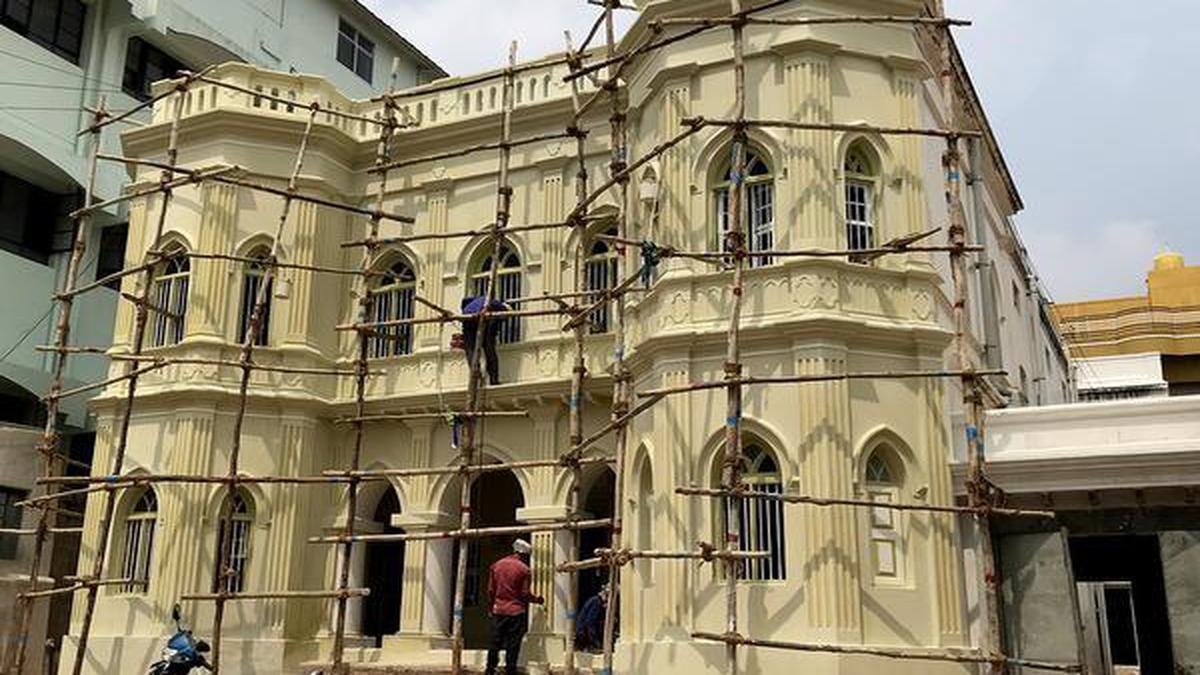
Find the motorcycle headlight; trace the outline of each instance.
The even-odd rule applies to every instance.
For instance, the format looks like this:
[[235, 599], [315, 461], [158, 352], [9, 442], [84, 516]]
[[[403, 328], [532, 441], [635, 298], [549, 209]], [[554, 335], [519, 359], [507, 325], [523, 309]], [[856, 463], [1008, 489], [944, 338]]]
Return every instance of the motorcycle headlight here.
[[176, 650], [169, 648], [162, 648], [160, 655], [162, 660], [168, 661], [176, 654]]

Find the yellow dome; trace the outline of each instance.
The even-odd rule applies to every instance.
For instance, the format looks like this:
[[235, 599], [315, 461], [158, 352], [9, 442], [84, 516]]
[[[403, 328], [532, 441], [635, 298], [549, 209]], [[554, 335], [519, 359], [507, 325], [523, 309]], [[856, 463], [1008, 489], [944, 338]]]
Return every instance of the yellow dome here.
[[1156, 255], [1154, 259], [1153, 271], [1162, 271], [1178, 269], [1185, 267], [1184, 255], [1174, 252], [1167, 251]]

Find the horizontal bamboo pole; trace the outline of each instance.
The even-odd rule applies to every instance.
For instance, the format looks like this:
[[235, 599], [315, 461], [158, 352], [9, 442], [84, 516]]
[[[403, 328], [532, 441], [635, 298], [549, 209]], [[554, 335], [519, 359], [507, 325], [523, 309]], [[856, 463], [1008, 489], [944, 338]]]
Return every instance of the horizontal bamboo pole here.
[[331, 544], [343, 544], [349, 542], [376, 542], [421, 541], [472, 538], [570, 530], [597, 529], [611, 527], [611, 518], [590, 520], [566, 521], [526, 525], [460, 529], [432, 532], [384, 534], [373, 534], [337, 535], [314, 537], [308, 539], [308, 543]]
[[409, 325], [429, 324], [469, 320], [479, 320], [485, 313], [489, 320], [519, 317], [556, 316], [569, 312], [568, 310], [558, 309], [549, 310], [539, 309], [531, 310], [515, 310], [489, 311], [478, 314], [451, 314], [435, 317], [418, 317], [385, 321], [345, 324], [336, 325], [336, 331], [353, 331], [367, 329], [375, 329]]
[[[496, 236], [494, 229], [490, 224], [487, 228], [449, 232], [416, 234], [372, 239], [353, 240], [341, 243], [341, 247], [346, 248], [367, 246], [369, 244], [380, 246], [423, 241]], [[573, 222], [557, 222], [525, 225], [507, 226], [502, 229], [504, 234], [538, 231], [575, 226]], [[591, 220], [602, 218], [601, 216], [594, 216], [584, 219]]]
[[[162, 368], [164, 365], [156, 364], [151, 364], [146, 366], [134, 369], [127, 373], [98, 382], [62, 391], [56, 396], [59, 398], [64, 398], [77, 395], [98, 389], [102, 389], [111, 385], [134, 378], [146, 373]], [[54, 394], [50, 394], [43, 400], [48, 400]]]
[[640, 559], [677, 560], [688, 560], [693, 559], [705, 561], [722, 560], [738, 560], [761, 559], [769, 558], [771, 553], [767, 551], [744, 551], [732, 550], [724, 551], [713, 547], [709, 545], [696, 551], [677, 551], [643, 550], [600, 548], [595, 550], [596, 555], [603, 559], [611, 559], [615, 558], [622, 563]]
[[[252, 370], [293, 374], [325, 375], [334, 376], [353, 376], [357, 374], [354, 370], [266, 365], [252, 362], [244, 363], [240, 361], [186, 357], [166, 357], [151, 355], [144, 355], [122, 354], [118, 353], [108, 356], [115, 361], [127, 361], [152, 363], [164, 367], [172, 365], [210, 365], [234, 368], [243, 368], [248, 367]], [[386, 375], [386, 370], [372, 370], [367, 373], [373, 375]]]
[[562, 331], [569, 331], [583, 323], [590, 321], [589, 317], [596, 310], [615, 299], [634, 285], [639, 282], [642, 276], [642, 272], [639, 268], [636, 272], [628, 277], [619, 284], [611, 289], [597, 292], [598, 298], [586, 307], [573, 311], [575, 315], [562, 327]]
[[286, 269], [351, 276], [375, 276], [380, 277], [387, 276], [389, 272], [376, 270], [365, 270], [282, 262], [277, 260], [271, 260], [224, 254], [192, 252], [180, 252], [180, 257], [203, 259], [224, 260], [280, 269]]
[[911, 135], [944, 138], [973, 138], [982, 137], [982, 132], [970, 130], [909, 127], [894, 127], [859, 124], [827, 123], [813, 123], [788, 120], [748, 119], [743, 122], [726, 119], [710, 119], [702, 117], [686, 117], [680, 123], [690, 127], [694, 125], [714, 127], [781, 128], [799, 130], [854, 132], [871, 132], [883, 135]]
[[364, 597], [370, 595], [370, 588], [348, 588], [344, 590], [282, 591], [184, 594], [180, 596], [180, 601], [214, 601], [219, 600], [228, 601], [251, 600], [284, 599], [312, 599], [335, 598]]
[[702, 632], [693, 632], [691, 637], [702, 640], [709, 640], [742, 646], [759, 647], [796, 651], [864, 655], [896, 659], [907, 659], [984, 664], [1009, 664], [1062, 672], [1082, 672], [1079, 665], [1000, 656], [989, 656], [976, 649], [884, 647], [790, 642], [752, 639], [741, 636]]
[[182, 71], [178, 74], [182, 76], [182, 81], [177, 83], [171, 88], [161, 92], [116, 115], [104, 115], [104, 118], [86, 127], [77, 133], [77, 138], [92, 133], [96, 133], [107, 126], [121, 122], [143, 110], [150, 108], [158, 102], [176, 94], [183, 94], [192, 83], [200, 79], [214, 69], [217, 65], [211, 65], [198, 72]]
[[46, 598], [61, 595], [69, 594], [90, 588], [111, 585], [144, 585], [145, 582], [131, 579], [113, 579], [85, 580], [74, 577], [70, 577], [77, 580], [69, 586], [59, 587], [38, 591], [32, 591], [19, 594], [18, 597], [29, 599]]
[[123, 203], [150, 196], [167, 190], [171, 190], [188, 185], [197, 184], [216, 177], [223, 173], [232, 171], [237, 167], [218, 167], [208, 170], [193, 172], [184, 176], [161, 182], [153, 187], [130, 191], [118, 196], [83, 207], [68, 214], [68, 219], [77, 220], [83, 216]]
[[[0, 528], [0, 535], [23, 536], [31, 536], [36, 535], [38, 531], [34, 529], [4, 528]], [[83, 530], [81, 527], [66, 528], [54, 527], [50, 527], [45, 530], [52, 534], [81, 534]]]
[[[60, 300], [80, 295], [102, 287], [106, 287], [112, 282], [121, 280], [126, 276], [142, 273], [160, 264], [161, 260], [155, 260], [131, 267], [122, 269], [97, 279], [90, 283], [65, 291], [56, 294], [53, 299]], [[181, 250], [176, 254], [182, 254]]]
[[443, 419], [456, 417], [463, 418], [474, 418], [495, 417], [499, 418], [514, 417], [528, 417], [527, 411], [480, 411], [474, 412], [456, 411], [447, 413], [419, 413], [397, 414], [381, 414], [342, 418], [337, 419], [334, 423], [339, 425], [346, 424], [353, 424], [359, 422], [398, 422], [434, 419]]
[[[387, 124], [384, 120], [337, 110], [329, 106], [323, 105], [315, 99], [307, 103], [286, 98], [221, 80], [205, 77], [196, 78], [203, 82], [223, 88], [295, 108], [306, 110], [313, 110], [333, 116], [365, 123], [381, 127]], [[413, 125], [398, 123], [394, 123], [393, 126], [402, 128]]]
[[178, 321], [184, 318], [180, 315], [170, 311], [155, 304], [148, 299], [128, 293], [120, 292], [118, 296], [136, 306], [140, 306], [151, 312], [165, 316]]
[[1005, 374], [1005, 370], [944, 370], [940, 371], [887, 371], [819, 374], [786, 376], [743, 377], [654, 389], [637, 393], [639, 397], [661, 396], [713, 389], [724, 389], [732, 385], [758, 385], [815, 383], [848, 380], [883, 379], [952, 378], [994, 376]]
[[58, 353], [82, 355], [94, 355], [107, 356], [110, 348], [86, 346], [71, 346], [59, 347], [52, 345], [36, 345], [35, 351], [47, 353]]
[[752, 25], [774, 25], [801, 26], [855, 24], [898, 24], [921, 25], [944, 27], [949, 26], [969, 26], [973, 23], [968, 20], [938, 17], [899, 16], [893, 15], [848, 15], [832, 17], [768, 18], [752, 17], [673, 17], [661, 19], [651, 22], [651, 26], [704, 26], [708, 27], [731, 26], [737, 23]]
[[434, 83], [399, 92], [392, 92], [374, 97], [370, 101], [378, 103], [389, 99], [394, 102], [402, 99], [418, 97], [434, 93], [459, 89], [464, 87], [504, 78], [510, 72], [515, 75], [534, 70], [553, 67], [566, 64], [568, 60], [566, 56], [562, 57], [523, 64], [501, 70], [468, 77], [459, 78], [443, 83]]
[[[541, 295], [520, 297], [505, 301], [514, 304], [526, 304], [532, 302], [541, 301], [556, 302], [577, 299], [584, 299], [586, 300], [594, 298], [599, 294], [607, 292], [615, 292], [615, 288], [605, 290], [584, 291], [574, 292], [552, 293], [545, 293]], [[621, 293], [627, 293], [648, 292], [653, 289], [646, 287], [624, 288]]]
[[[746, 258], [788, 258], [792, 257], [815, 258], [850, 258], [858, 256], [879, 256], [915, 253], [948, 252], [980, 252], [985, 249], [981, 246], [969, 246], [915, 245], [904, 247], [880, 247], [864, 249], [828, 250], [811, 249], [789, 250], [746, 251], [740, 254]], [[672, 251], [671, 255], [697, 257], [711, 259], [731, 258], [735, 254], [728, 252], [690, 252]]]
[[370, 167], [364, 172], [373, 174], [416, 165], [424, 163], [460, 157], [479, 152], [507, 149], [573, 137], [565, 132], [557, 132], [538, 135], [526, 138], [500, 142], [479, 144], [458, 150], [444, 152], [435, 154], [395, 161], [385, 164]]
[[605, 568], [609, 566], [609, 562], [603, 558], [595, 557], [576, 561], [560, 563], [555, 568], [557, 573], [576, 573], [582, 571], [594, 569]]
[[105, 476], [51, 476], [37, 478], [35, 482], [40, 485], [89, 485], [100, 486], [105, 489], [117, 489], [156, 483], [233, 484], [325, 484], [349, 482], [349, 480], [327, 475], [290, 477], [282, 476], [246, 476], [174, 474], [155, 474], [151, 475]]
[[916, 511], [984, 515], [989, 514], [1020, 517], [1056, 518], [1057, 514], [1051, 511], [982, 506], [978, 507], [877, 502], [866, 500], [835, 498], [824, 498], [801, 495], [770, 493], [742, 489], [736, 490], [688, 486], [675, 488], [675, 494], [719, 498], [725, 497], [821, 506], [848, 506], [874, 508], [899, 511]]
[[363, 479], [385, 479], [389, 477], [403, 477], [445, 475], [460, 475], [535, 468], [569, 468], [576, 464], [583, 466], [614, 463], [614, 459], [602, 457], [582, 458], [574, 461], [564, 456], [563, 458], [551, 460], [531, 460], [492, 464], [460, 465], [456, 466], [402, 469], [363, 470], [357, 471], [327, 470], [321, 473], [326, 476], [332, 476]]

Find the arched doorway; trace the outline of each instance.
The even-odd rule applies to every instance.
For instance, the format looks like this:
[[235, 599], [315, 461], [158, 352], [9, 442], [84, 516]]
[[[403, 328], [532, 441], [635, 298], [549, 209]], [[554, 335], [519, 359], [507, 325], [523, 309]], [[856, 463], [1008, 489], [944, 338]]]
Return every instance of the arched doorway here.
[[[490, 634], [488, 582], [490, 565], [512, 552], [513, 535], [491, 536], [466, 540], [467, 552], [463, 622], [465, 646], [472, 649], [485, 649], [488, 645]], [[517, 524], [516, 511], [524, 505], [523, 491], [514, 473], [508, 470], [482, 473], [473, 481], [471, 492], [471, 528], [512, 526]], [[455, 551], [455, 565], [462, 545], [461, 541]], [[452, 487], [453, 496], [457, 496], [458, 490]]]
[[[615, 472], [605, 465], [583, 472], [580, 494], [582, 517], [589, 519], [603, 519], [612, 517], [615, 486]], [[584, 602], [599, 592], [607, 580], [607, 569], [591, 569], [581, 571], [578, 576], [576, 606], [581, 607]], [[610, 528], [580, 530], [578, 559], [594, 558], [596, 549], [609, 547], [612, 541]]]
[[[375, 646], [382, 646], [382, 637], [399, 633], [405, 548], [405, 541], [389, 542], [368, 542], [365, 547], [364, 582], [372, 591], [364, 600], [361, 622], [361, 634], [374, 640]], [[403, 533], [402, 529], [391, 526], [392, 515], [400, 513], [400, 505], [395, 490], [389, 487], [380, 497], [373, 513], [371, 530], [376, 533]]]

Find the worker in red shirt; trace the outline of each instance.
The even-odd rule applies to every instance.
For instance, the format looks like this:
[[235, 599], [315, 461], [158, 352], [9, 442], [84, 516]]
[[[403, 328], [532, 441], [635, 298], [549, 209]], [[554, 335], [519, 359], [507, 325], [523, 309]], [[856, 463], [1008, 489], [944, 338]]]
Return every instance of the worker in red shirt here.
[[513, 542], [513, 553], [493, 563], [490, 569], [489, 581], [490, 613], [492, 617], [492, 637], [487, 657], [486, 675], [496, 675], [501, 649], [506, 652], [506, 675], [517, 675], [517, 665], [521, 644], [528, 627], [528, 604], [544, 604], [544, 598], [531, 592], [531, 572], [528, 562], [532, 547], [528, 542], [518, 539]]

